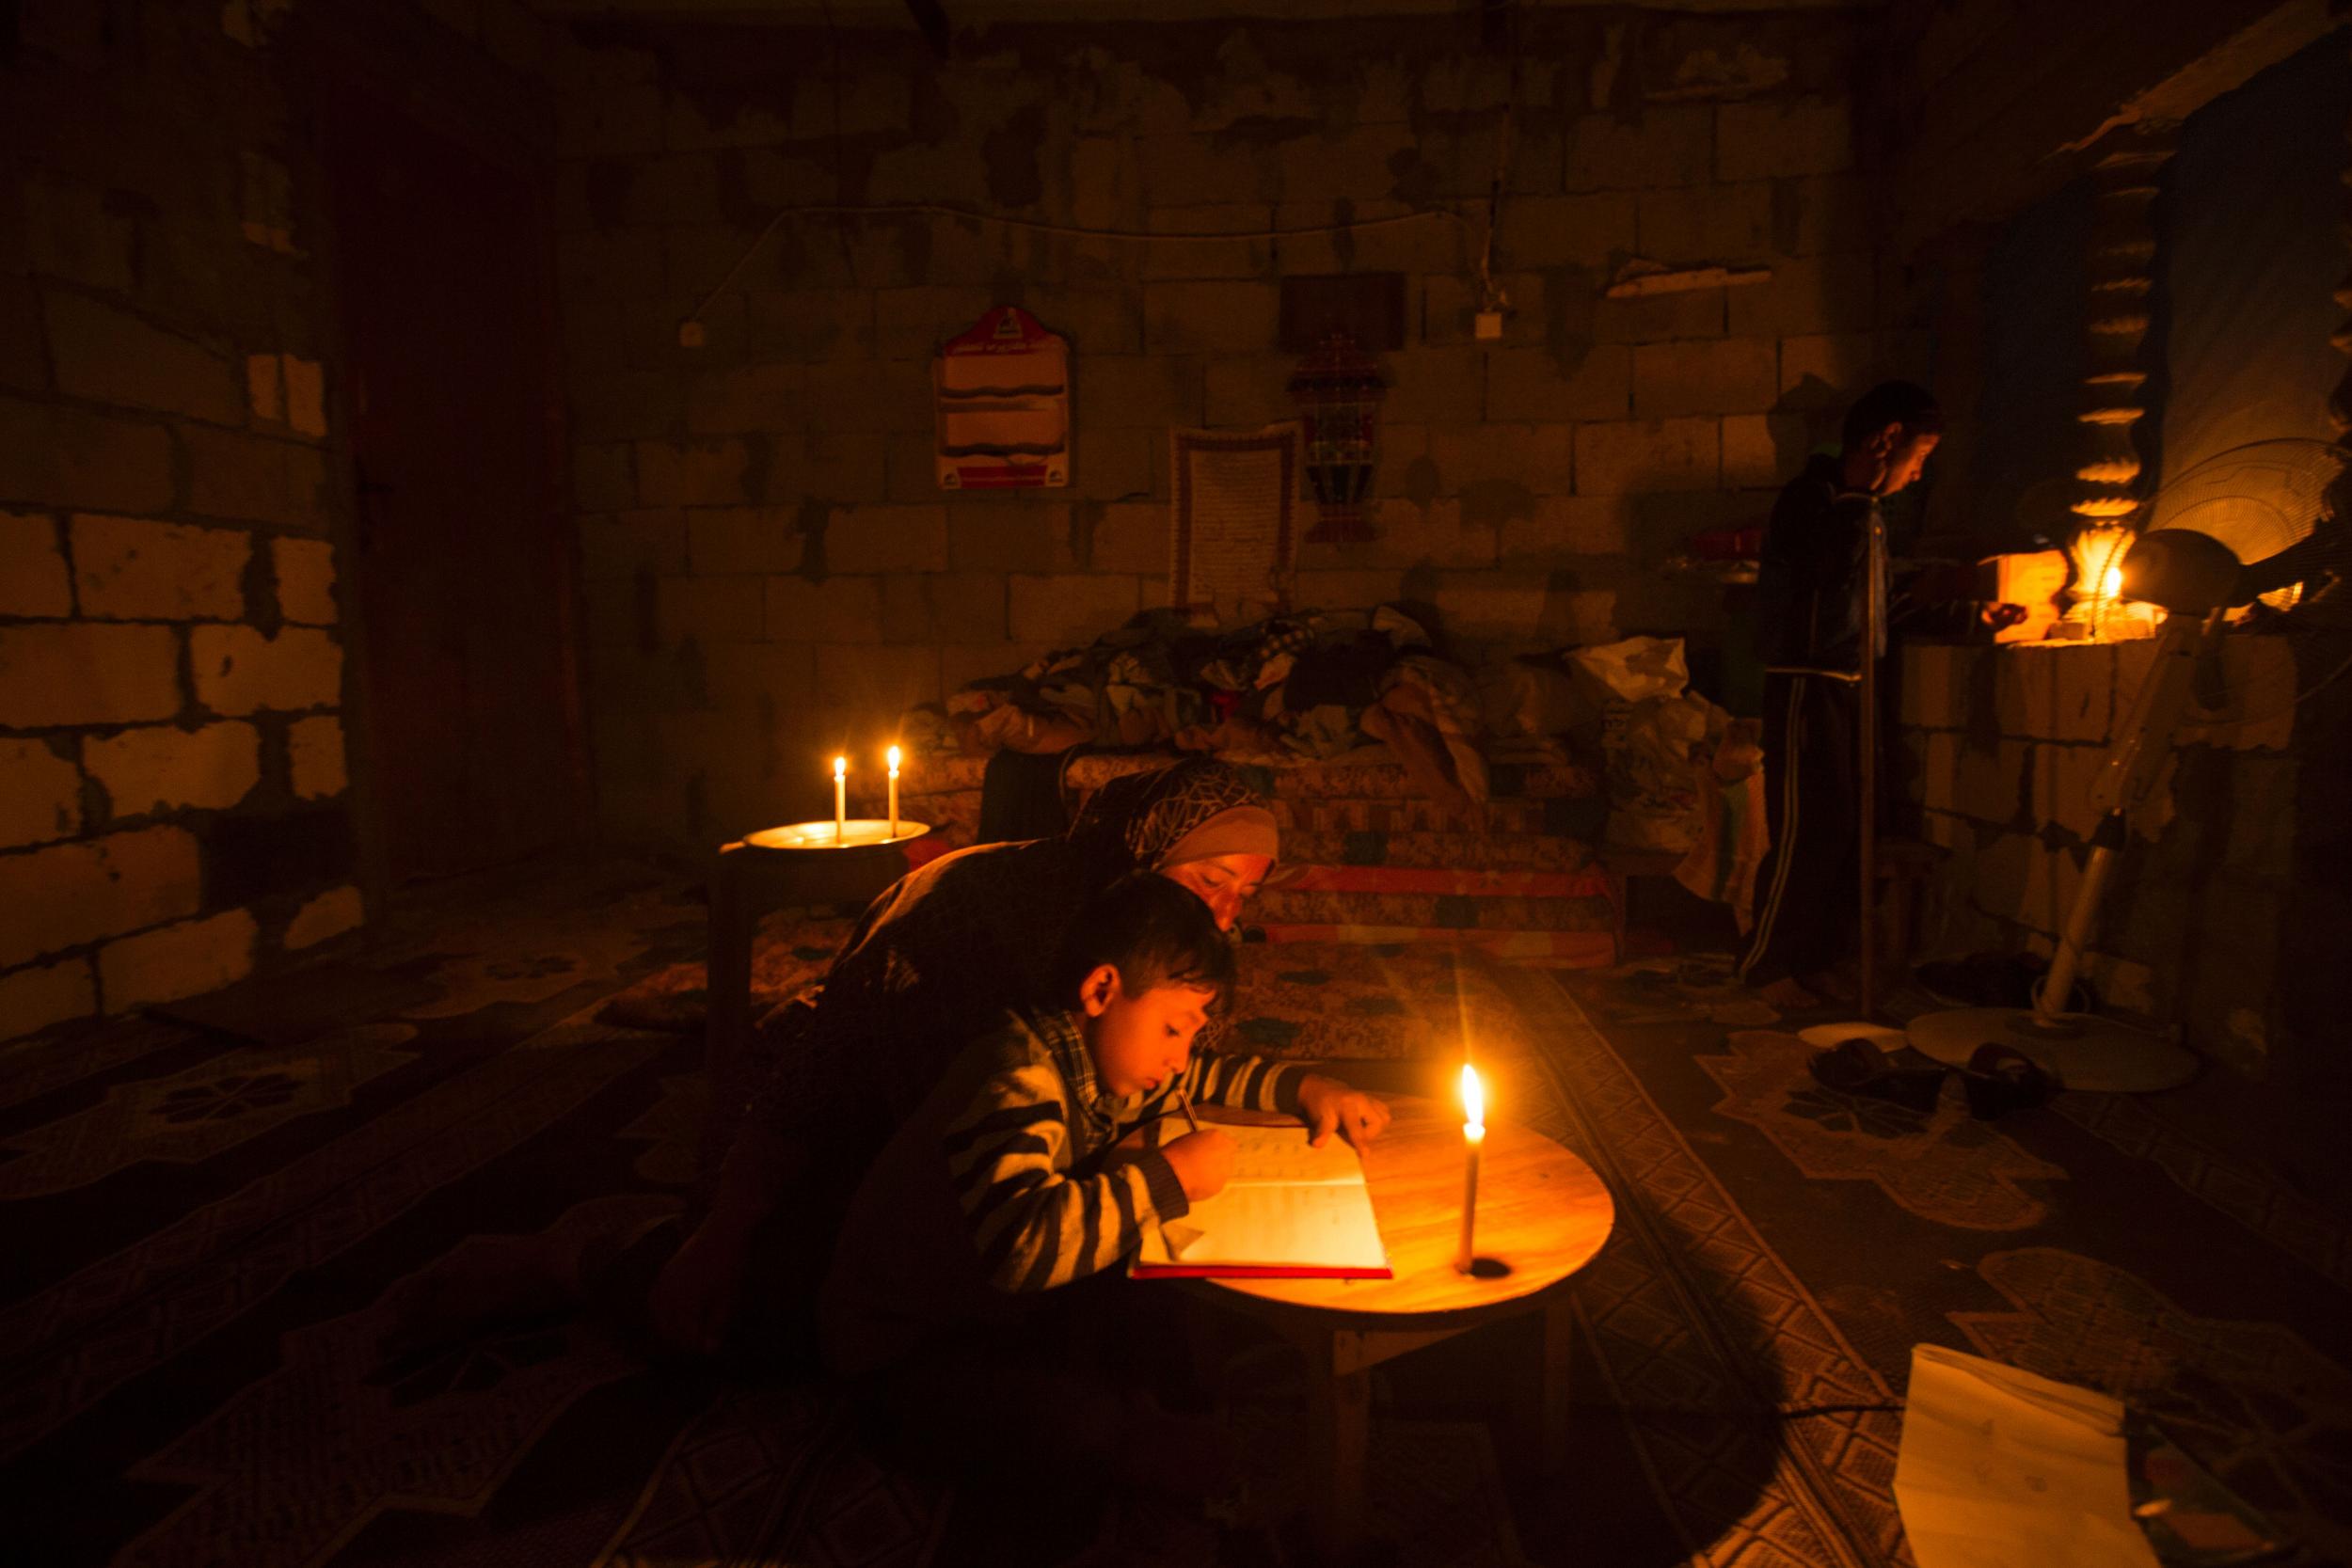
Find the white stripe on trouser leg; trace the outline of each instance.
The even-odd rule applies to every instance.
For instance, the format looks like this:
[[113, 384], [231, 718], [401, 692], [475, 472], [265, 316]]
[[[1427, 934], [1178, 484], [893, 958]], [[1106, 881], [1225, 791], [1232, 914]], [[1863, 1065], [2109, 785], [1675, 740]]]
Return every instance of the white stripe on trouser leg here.
[[1803, 714], [1804, 676], [1791, 677], [1788, 715], [1784, 727], [1784, 781], [1780, 850], [1764, 907], [1758, 916], [1753, 941], [1738, 970], [1742, 982], [1768, 950], [1794, 856], [1799, 806], [1798, 760], [1803, 743]]

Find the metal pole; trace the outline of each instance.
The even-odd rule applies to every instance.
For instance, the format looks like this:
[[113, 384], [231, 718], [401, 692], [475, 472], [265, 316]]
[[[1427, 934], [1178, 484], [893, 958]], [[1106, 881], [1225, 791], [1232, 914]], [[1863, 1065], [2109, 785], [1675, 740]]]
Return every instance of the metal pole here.
[[1865, 1022], [1875, 1019], [1877, 982], [1876, 879], [1876, 832], [1879, 727], [1878, 653], [1885, 614], [1882, 590], [1885, 543], [1883, 518], [1875, 499], [1868, 506], [1867, 524], [1865, 610], [1859, 654], [1859, 854], [1860, 971], [1857, 988], [1857, 1014]]

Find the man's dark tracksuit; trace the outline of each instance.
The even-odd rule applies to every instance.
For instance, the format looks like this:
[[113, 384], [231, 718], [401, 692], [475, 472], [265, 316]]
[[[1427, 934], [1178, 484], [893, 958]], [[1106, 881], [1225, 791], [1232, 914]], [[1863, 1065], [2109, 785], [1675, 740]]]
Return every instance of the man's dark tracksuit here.
[[1740, 966], [1741, 978], [1755, 987], [1826, 969], [1842, 955], [1854, 924], [1859, 870], [1858, 687], [1869, 541], [1876, 498], [1845, 489], [1838, 459], [1817, 455], [1779, 496], [1765, 534], [1756, 600], [1756, 642], [1766, 670], [1763, 733], [1770, 847], [1759, 870], [1754, 922]]

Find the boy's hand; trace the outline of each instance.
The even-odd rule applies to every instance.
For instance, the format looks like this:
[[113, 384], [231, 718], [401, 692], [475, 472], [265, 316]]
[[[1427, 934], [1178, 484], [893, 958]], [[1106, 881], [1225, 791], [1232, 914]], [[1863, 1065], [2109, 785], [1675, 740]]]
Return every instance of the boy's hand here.
[[1334, 1130], [1341, 1131], [1351, 1144], [1360, 1148], [1378, 1136], [1391, 1119], [1391, 1112], [1386, 1103], [1334, 1078], [1313, 1075], [1305, 1079], [1300, 1090], [1301, 1110], [1311, 1131], [1310, 1145], [1321, 1148]]
[[1168, 1143], [1161, 1150], [1170, 1163], [1187, 1197], [1195, 1202], [1215, 1196], [1230, 1182], [1236, 1156], [1236, 1146], [1230, 1135], [1219, 1130], [1212, 1128], [1189, 1132]]

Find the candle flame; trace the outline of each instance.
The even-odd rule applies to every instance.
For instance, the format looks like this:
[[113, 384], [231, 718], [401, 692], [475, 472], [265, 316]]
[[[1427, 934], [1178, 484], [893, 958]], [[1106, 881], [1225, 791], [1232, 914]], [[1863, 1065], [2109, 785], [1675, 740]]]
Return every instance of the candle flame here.
[[836, 756], [834, 760], [833, 768], [834, 776], [836, 781], [842, 780], [846, 773], [846, 756]]
[[1462, 1069], [1461, 1093], [1466, 1114], [1468, 1128], [1483, 1131], [1484, 1114], [1484, 1095], [1479, 1076], [1473, 1065], [1465, 1062]]
[[901, 758], [900, 749], [894, 745], [887, 750], [886, 760], [888, 770], [895, 775], [899, 769]]

